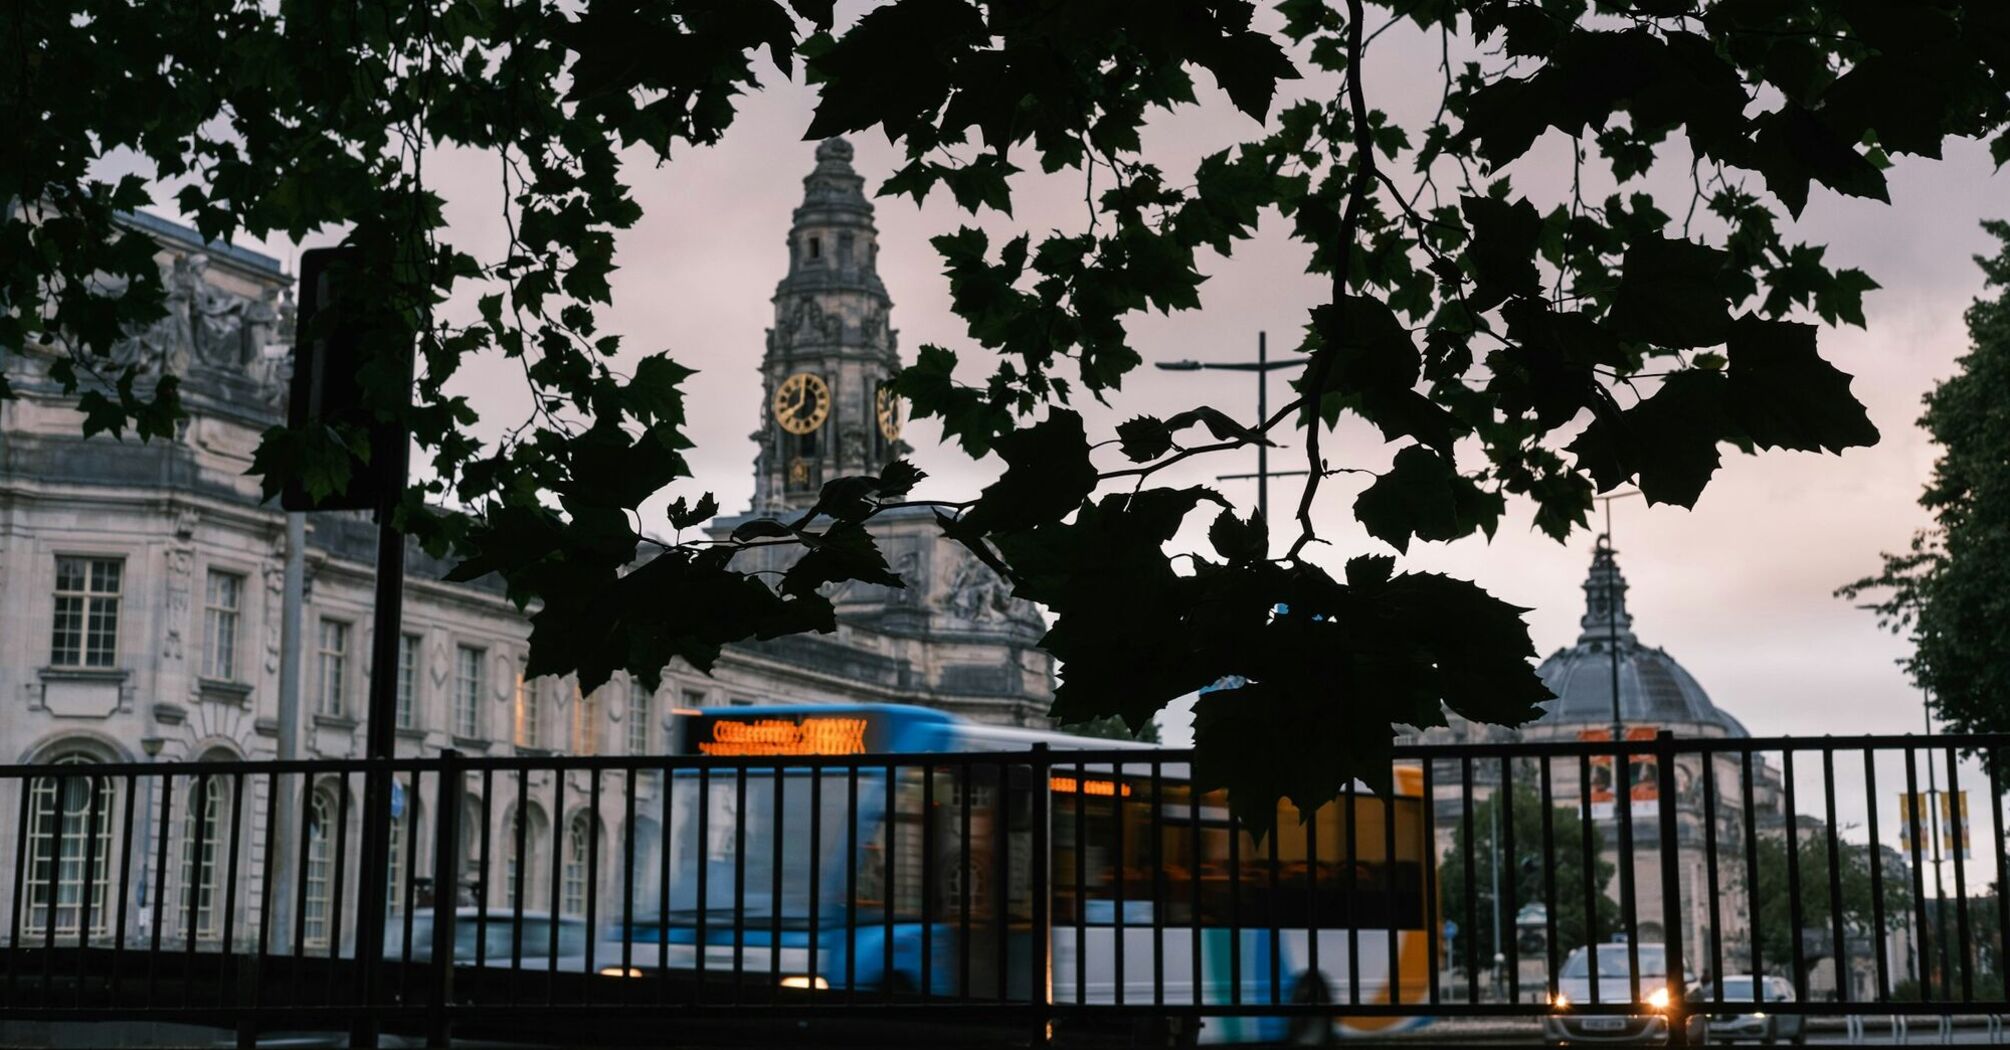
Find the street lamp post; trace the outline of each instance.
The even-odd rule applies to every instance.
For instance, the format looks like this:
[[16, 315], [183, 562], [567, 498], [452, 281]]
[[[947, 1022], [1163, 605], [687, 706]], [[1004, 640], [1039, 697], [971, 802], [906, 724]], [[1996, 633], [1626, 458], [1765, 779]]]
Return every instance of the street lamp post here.
[[[1301, 367], [1302, 362], [1290, 360], [1271, 362], [1267, 354], [1267, 333], [1259, 332], [1257, 356], [1255, 361], [1208, 362], [1188, 360], [1155, 363], [1158, 369], [1169, 371], [1191, 371], [1214, 370], [1252, 372], [1257, 373], [1257, 414], [1259, 427], [1268, 420], [1267, 375], [1270, 371]], [[1271, 472], [1268, 467], [1268, 442], [1260, 439], [1257, 443], [1258, 468], [1255, 474], [1237, 474], [1223, 475], [1217, 480], [1234, 480], [1254, 477], [1258, 484], [1258, 509], [1267, 524], [1270, 520], [1267, 495], [1267, 481], [1272, 476], [1306, 475], [1306, 470]]]
[[[1937, 956], [1943, 981], [1951, 981], [1950, 957], [1948, 953], [1946, 922], [1947, 903], [1942, 873], [1942, 835], [1949, 832], [1943, 828], [1940, 806], [1941, 801], [1931, 747], [1932, 723], [1930, 703], [1923, 695], [1922, 709], [1928, 745], [1926, 764], [1929, 782], [1926, 804], [1928, 812], [1925, 829], [1930, 836], [1936, 907], [1930, 935], [1934, 943], [1931, 955], [1922, 954], [1925, 967], [1930, 971], [1933, 957]], [[1948, 818], [1955, 817], [1954, 802], [1948, 804]], [[1953, 848], [1959, 849], [1961, 844], [1957, 839]]]

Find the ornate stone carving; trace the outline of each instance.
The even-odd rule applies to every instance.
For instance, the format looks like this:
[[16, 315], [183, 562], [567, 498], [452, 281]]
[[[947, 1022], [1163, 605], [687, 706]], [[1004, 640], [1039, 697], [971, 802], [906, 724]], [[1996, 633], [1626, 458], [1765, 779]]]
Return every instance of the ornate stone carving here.
[[833, 342], [839, 339], [842, 333], [842, 318], [836, 314], [826, 312], [813, 297], [805, 296], [797, 300], [795, 307], [788, 317], [787, 328], [792, 343], [799, 344], [827, 341]]
[[1034, 606], [1013, 596], [1010, 584], [973, 556], [967, 554], [958, 560], [947, 587], [937, 601], [941, 609], [956, 619], [969, 624], [990, 625], [1010, 622], [1039, 623]]
[[263, 608], [264, 669], [267, 675], [277, 675], [280, 670], [282, 618], [284, 595], [283, 538], [275, 547], [274, 555], [279, 564], [268, 563], [262, 570], [265, 597]]
[[[201, 253], [177, 255], [163, 264], [164, 316], [145, 326], [133, 328], [111, 351], [115, 365], [137, 365], [142, 375], [172, 374], [185, 376], [192, 364], [252, 379], [258, 386], [268, 407], [278, 406], [285, 387], [284, 358], [266, 358], [265, 349], [277, 336], [290, 336], [293, 320], [292, 292], [272, 288], [256, 299], [214, 287], [207, 279], [209, 257]], [[107, 290], [115, 294], [124, 290], [123, 282], [107, 281]]]
[[883, 344], [887, 333], [888, 318], [886, 311], [874, 303], [868, 303], [865, 307], [860, 322], [860, 335], [863, 342], [870, 346]]
[[191, 601], [191, 579], [194, 557], [193, 546], [176, 546], [168, 549], [165, 554], [167, 563], [165, 634], [162, 642], [161, 657], [168, 661], [180, 661], [184, 658], [183, 630], [188, 620]]
[[432, 682], [436, 690], [445, 689], [453, 670], [449, 645], [444, 639], [436, 639], [432, 651], [429, 670]]

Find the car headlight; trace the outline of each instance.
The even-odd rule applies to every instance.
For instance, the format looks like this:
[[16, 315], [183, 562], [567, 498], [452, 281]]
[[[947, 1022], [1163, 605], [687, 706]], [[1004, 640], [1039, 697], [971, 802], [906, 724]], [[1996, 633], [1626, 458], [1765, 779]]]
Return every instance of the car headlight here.
[[1570, 1005], [1570, 1001], [1565, 993], [1559, 990], [1549, 1001], [1549, 1005], [1557, 1009], [1567, 1009]]
[[784, 988], [825, 990], [829, 987], [827, 980], [820, 976], [791, 975], [782, 978], [779, 985]]
[[1669, 990], [1665, 987], [1655, 989], [1648, 995], [1647, 1000], [1648, 1005], [1657, 1011], [1666, 1010], [1670, 1004], [1671, 998]]
[[606, 976], [639, 978], [645, 976], [645, 972], [640, 968], [632, 966], [611, 965], [603, 967], [598, 970], [599, 975]]

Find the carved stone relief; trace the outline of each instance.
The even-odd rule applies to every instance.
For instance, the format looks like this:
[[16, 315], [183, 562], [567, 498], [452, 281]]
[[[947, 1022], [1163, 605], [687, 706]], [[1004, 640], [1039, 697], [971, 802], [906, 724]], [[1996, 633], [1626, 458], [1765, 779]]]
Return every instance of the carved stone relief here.
[[938, 599], [939, 607], [955, 619], [972, 624], [982, 625], [1012, 622], [1038, 623], [1038, 613], [1031, 604], [1015, 598], [1010, 584], [972, 555], [965, 554], [956, 564], [947, 587]]
[[840, 437], [841, 461], [839, 465], [841, 471], [867, 469], [866, 456], [866, 445], [864, 436], [858, 429], [845, 429]]
[[165, 585], [166, 627], [160, 654], [163, 660], [177, 662], [184, 658], [184, 628], [188, 621], [191, 602], [191, 579], [194, 556], [193, 546], [176, 546], [166, 550], [167, 574]]
[[[263, 662], [266, 675], [277, 675], [280, 670], [282, 622], [284, 595], [283, 549], [275, 551], [275, 558], [281, 563], [265, 565], [261, 572], [264, 589], [263, 614]], [[275, 546], [283, 547], [283, 542]]]
[[[133, 328], [112, 350], [112, 360], [119, 365], [137, 365], [143, 375], [168, 373], [185, 376], [192, 364], [248, 377], [259, 384], [262, 400], [270, 407], [283, 398], [286, 365], [284, 357], [267, 358], [264, 349], [276, 339], [290, 337], [294, 314], [291, 290], [268, 289], [259, 299], [216, 288], [206, 279], [210, 259], [202, 253], [179, 254], [163, 264], [164, 316], [145, 326]], [[123, 283], [111, 281], [106, 289], [114, 295], [123, 290]]]

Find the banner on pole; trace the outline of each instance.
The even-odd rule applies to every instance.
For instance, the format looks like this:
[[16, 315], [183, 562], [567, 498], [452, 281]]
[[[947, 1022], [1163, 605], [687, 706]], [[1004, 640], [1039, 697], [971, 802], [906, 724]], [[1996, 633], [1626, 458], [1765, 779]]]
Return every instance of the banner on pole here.
[[[1653, 817], [1658, 814], [1659, 790], [1657, 758], [1651, 754], [1628, 755], [1625, 789], [1634, 817]], [[1590, 801], [1594, 819], [1613, 819], [1616, 815], [1616, 801], [1620, 786], [1615, 779], [1613, 755], [1593, 755], [1590, 760], [1591, 770]], [[1625, 729], [1625, 741], [1634, 742], [1655, 740], [1657, 729], [1651, 726], [1636, 726]], [[1587, 729], [1579, 730], [1578, 739], [1587, 742], [1601, 742], [1613, 739], [1610, 729]]]
[[1968, 823], [1967, 791], [1956, 791], [1941, 794], [1941, 825], [1942, 847], [1950, 857], [1957, 857], [1963, 860], [1971, 859]]
[[1925, 826], [1928, 809], [1927, 796], [1922, 793], [1899, 792], [1900, 849], [1909, 854], [1916, 848], [1925, 851], [1928, 842]]

